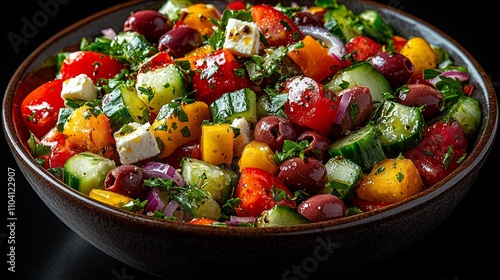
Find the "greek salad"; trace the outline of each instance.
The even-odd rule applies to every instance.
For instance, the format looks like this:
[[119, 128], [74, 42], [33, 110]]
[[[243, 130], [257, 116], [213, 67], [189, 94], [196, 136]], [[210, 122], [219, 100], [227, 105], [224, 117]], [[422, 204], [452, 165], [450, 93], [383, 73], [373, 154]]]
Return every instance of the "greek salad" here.
[[375, 9], [356, 13], [335, 0], [316, 0], [311, 6], [253, 3], [235, 0], [223, 8], [188, 0], [166, 0], [159, 9], [131, 11], [121, 30], [105, 29], [95, 37], [82, 39], [77, 49], [61, 51], [54, 60], [57, 74], [30, 92], [20, 106], [24, 124], [30, 135], [28, 143], [32, 157], [69, 187], [107, 205], [159, 219], [208, 226], [273, 227], [298, 225], [337, 219], [381, 208], [406, 199], [437, 183], [457, 168], [466, 157], [482, 119], [480, 103], [471, 96], [475, 88], [469, 81], [468, 68], [454, 63], [447, 50], [419, 36], [400, 37]]

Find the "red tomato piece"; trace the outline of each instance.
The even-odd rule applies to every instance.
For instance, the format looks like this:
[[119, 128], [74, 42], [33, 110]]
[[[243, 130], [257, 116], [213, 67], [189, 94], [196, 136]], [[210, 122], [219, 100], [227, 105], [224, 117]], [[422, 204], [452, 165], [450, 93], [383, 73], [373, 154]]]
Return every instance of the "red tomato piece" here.
[[396, 35], [392, 37], [392, 41], [394, 49], [393, 51], [399, 52], [403, 46], [404, 45], [406, 44], [407, 40], [406, 38]]
[[386, 202], [374, 201], [370, 201], [356, 197], [351, 198], [351, 202], [353, 206], [358, 208], [364, 212], [374, 210], [385, 207], [386, 206], [391, 204], [393, 203]]
[[229, 92], [235, 91], [244, 88], [250, 87], [251, 84], [247, 78], [244, 70], [231, 52], [225, 49], [220, 49], [205, 56], [195, 61], [194, 77], [192, 79], [192, 83], [194, 91], [195, 99], [210, 104], [223, 94]]
[[285, 46], [295, 43], [303, 39], [304, 36], [294, 21], [282, 12], [277, 10], [272, 6], [266, 4], [254, 5], [251, 10], [254, 21], [266, 39], [270, 47]]
[[[260, 168], [247, 167], [242, 170], [236, 190], [235, 197], [240, 199], [240, 205], [235, 209], [238, 216], [243, 216], [256, 217], [265, 210], [271, 209], [274, 205], [284, 205], [294, 208], [296, 204], [295, 200], [288, 199], [294, 196], [289, 189], [276, 177], [270, 173]], [[273, 187], [276, 190], [283, 191], [288, 196], [285, 199], [276, 201], [273, 196]]]
[[246, 3], [243, 1], [233, 1], [227, 5], [226, 9], [231, 10], [245, 10], [246, 8]]
[[51, 146], [50, 153], [51, 154], [42, 156], [40, 158], [45, 160], [45, 169], [63, 167], [66, 161], [72, 156], [80, 152], [83, 152], [83, 150], [78, 150], [71, 146], [67, 140], [65, 135], [59, 132], [55, 128], [49, 132], [51, 133], [46, 134], [44, 138], [40, 141], [42, 145]]
[[355, 61], [359, 62], [364, 61], [378, 52], [382, 51], [382, 45], [378, 43], [370, 38], [366, 36], [356, 36], [348, 41], [345, 46], [346, 52], [347, 54], [351, 54]]
[[429, 127], [425, 136], [421, 143], [415, 147], [403, 153], [404, 157], [412, 160], [422, 177], [426, 186], [430, 186], [438, 182], [458, 167], [461, 161], [466, 154], [468, 143], [458, 122], [455, 121], [451, 122], [438, 122]]
[[329, 91], [321, 84], [308, 77], [297, 77], [286, 80], [279, 89], [280, 92], [288, 93], [288, 100], [284, 106], [284, 111], [290, 122], [316, 131], [324, 135], [331, 135], [334, 130], [334, 122], [336, 118], [340, 99]]
[[195, 218], [188, 222], [190, 224], [200, 225], [204, 225], [208, 226], [213, 224], [217, 222], [218, 221], [208, 218], [203, 217], [201, 218]]
[[153, 71], [160, 68], [163, 68], [173, 63], [174, 63], [174, 59], [165, 51], [161, 51], [150, 57], [140, 66], [138, 73], [144, 73], [149, 71]]
[[21, 107], [21, 113], [24, 124], [28, 130], [32, 132], [38, 139], [50, 131], [56, 124], [59, 113], [59, 109], [65, 107], [65, 102], [61, 95], [63, 80], [61, 79], [57, 79], [45, 83], [41, 85], [27, 95], [22, 102]]
[[112, 78], [124, 68], [124, 65], [116, 59], [109, 55], [93, 51], [76, 51], [67, 56], [62, 63], [60, 68], [61, 78], [64, 80], [75, 77], [81, 74], [86, 74], [96, 85], [99, 79], [108, 79]]

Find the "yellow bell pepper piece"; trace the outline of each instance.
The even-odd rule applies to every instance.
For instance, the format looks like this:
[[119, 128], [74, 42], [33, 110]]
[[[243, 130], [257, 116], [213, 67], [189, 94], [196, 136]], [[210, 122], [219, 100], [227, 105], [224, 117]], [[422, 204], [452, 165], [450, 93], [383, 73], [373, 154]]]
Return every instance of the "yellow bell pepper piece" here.
[[214, 30], [214, 24], [211, 19], [219, 20], [221, 16], [221, 12], [212, 4], [196, 3], [191, 5], [186, 8], [186, 13], [184, 18], [181, 14], [182, 23], [194, 28], [198, 30], [202, 36], [210, 37]]
[[203, 161], [216, 165], [223, 164], [231, 165], [233, 159], [234, 147], [234, 141], [235, 135], [233, 130], [230, 125], [226, 123], [220, 124], [211, 124], [203, 125], [200, 142], [200, 154]]
[[357, 194], [359, 198], [371, 201], [388, 202], [397, 202], [423, 191], [425, 188], [423, 181], [416, 167], [410, 159], [398, 158], [387, 158], [375, 165], [371, 171], [361, 182], [357, 190]]
[[133, 199], [128, 197], [111, 191], [100, 189], [92, 189], [89, 194], [89, 198], [90, 197], [106, 204], [117, 207], [121, 207], [126, 204], [133, 200]]
[[424, 69], [435, 69], [437, 66], [437, 55], [430, 44], [422, 37], [413, 37], [408, 40], [403, 46], [399, 52], [405, 56], [413, 63], [415, 68], [414, 72], [414, 76], [418, 75], [422, 75]]
[[274, 152], [266, 143], [254, 140], [245, 146], [243, 150], [240, 158], [238, 162], [240, 172], [246, 167], [255, 167], [263, 169], [272, 174], [276, 174], [278, 170], [278, 167], [274, 160]]
[[158, 158], [163, 158], [173, 153], [176, 149], [182, 145], [200, 138], [201, 134], [201, 127], [204, 120], [210, 120], [211, 116], [210, 109], [206, 103], [200, 101], [196, 101], [188, 104], [181, 104], [179, 109], [173, 110], [166, 110], [168, 105], [164, 105], [151, 126], [150, 130], [154, 133], [156, 139], [160, 140], [159, 147], [161, 151]]

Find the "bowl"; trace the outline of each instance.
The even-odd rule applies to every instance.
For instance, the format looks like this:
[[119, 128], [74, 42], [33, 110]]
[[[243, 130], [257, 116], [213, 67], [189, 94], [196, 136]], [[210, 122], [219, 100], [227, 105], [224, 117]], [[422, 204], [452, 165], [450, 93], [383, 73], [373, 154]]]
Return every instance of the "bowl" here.
[[68, 187], [40, 167], [30, 155], [25, 144], [28, 136], [20, 118], [19, 105], [23, 97], [38, 84], [51, 78], [51, 72], [39, 71], [39, 67], [45, 59], [56, 53], [63, 47], [77, 44], [83, 36], [96, 35], [102, 28], [109, 27], [119, 29], [130, 11], [148, 8], [158, 8], [161, 2], [153, 1], [135, 1], [124, 3], [96, 14], [72, 25], [53, 36], [23, 61], [10, 81], [3, 102], [2, 122], [8, 144], [20, 169], [36, 193], [58, 218], [81, 237], [97, 248], [120, 261], [145, 272], [170, 279], [186, 279], [203, 276], [209, 271], [226, 279], [224, 275], [253, 278], [258, 277], [291, 279], [326, 276], [339, 279], [354, 275], [360, 270], [374, 265], [381, 260], [394, 256], [419, 241], [445, 220], [466, 194], [476, 178], [493, 145], [498, 124], [498, 106], [493, 86], [477, 61], [450, 37], [422, 21], [405, 13], [374, 2], [352, 1], [344, 3], [356, 12], [370, 8], [378, 10], [395, 29], [397, 33], [404, 35], [421, 35], [432, 43], [446, 47], [456, 63], [469, 67], [472, 83], [475, 87], [474, 95], [480, 102], [484, 119], [468, 156], [458, 169], [434, 186], [402, 202], [377, 210], [337, 220], [294, 227], [276, 228], [203, 227], [159, 220], [108, 207]]

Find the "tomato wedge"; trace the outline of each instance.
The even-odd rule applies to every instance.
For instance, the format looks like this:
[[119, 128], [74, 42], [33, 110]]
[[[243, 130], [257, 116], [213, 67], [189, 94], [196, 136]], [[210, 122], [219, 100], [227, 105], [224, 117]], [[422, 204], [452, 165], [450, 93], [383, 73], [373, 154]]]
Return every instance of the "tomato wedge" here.
[[279, 91], [288, 94], [288, 100], [284, 106], [284, 111], [291, 123], [314, 130], [323, 135], [331, 135], [334, 131], [334, 123], [337, 115], [340, 99], [323, 87], [323, 85], [308, 77], [302, 76], [297, 76], [284, 81]]
[[220, 49], [200, 58], [195, 62], [194, 77], [192, 78], [192, 82], [194, 91], [195, 99], [206, 103], [209, 105], [224, 93], [235, 91], [244, 88], [250, 87], [250, 82], [238, 61], [231, 52], [225, 49]]
[[56, 124], [59, 113], [59, 109], [65, 107], [65, 102], [61, 95], [63, 81], [61, 78], [44, 83], [29, 93], [22, 102], [21, 107], [21, 113], [23, 121], [27, 129], [33, 133], [38, 139], [50, 131]]
[[366, 36], [361, 36], [361, 35], [353, 38], [347, 42], [345, 46], [347, 54], [351, 54], [355, 61], [359, 62], [364, 61], [378, 52], [382, 51], [382, 45], [378, 43], [370, 38]]
[[266, 39], [270, 47], [285, 46], [295, 43], [303, 39], [304, 36], [294, 21], [282, 12], [277, 10], [272, 6], [265, 4], [252, 6], [251, 10], [254, 21]]
[[438, 182], [458, 167], [462, 159], [466, 154], [468, 143], [458, 122], [454, 121], [452, 122], [437, 122], [428, 128], [427, 132], [419, 145], [403, 153], [404, 157], [412, 160], [422, 176], [426, 186], [430, 186]]
[[[265, 210], [271, 209], [274, 205], [284, 205], [294, 208], [296, 204], [295, 200], [289, 199], [294, 196], [289, 189], [276, 177], [263, 169], [251, 167], [247, 167], [242, 170], [236, 190], [235, 197], [240, 199], [240, 205], [234, 209], [238, 216], [243, 216], [256, 217]], [[286, 198], [276, 201], [272, 191], [283, 192], [286, 194]]]
[[60, 68], [60, 75], [63, 80], [75, 77], [81, 74], [86, 74], [96, 85], [99, 79], [108, 79], [112, 78], [124, 68], [124, 65], [116, 59], [109, 55], [93, 51], [77, 51], [69, 54], [63, 61]]

